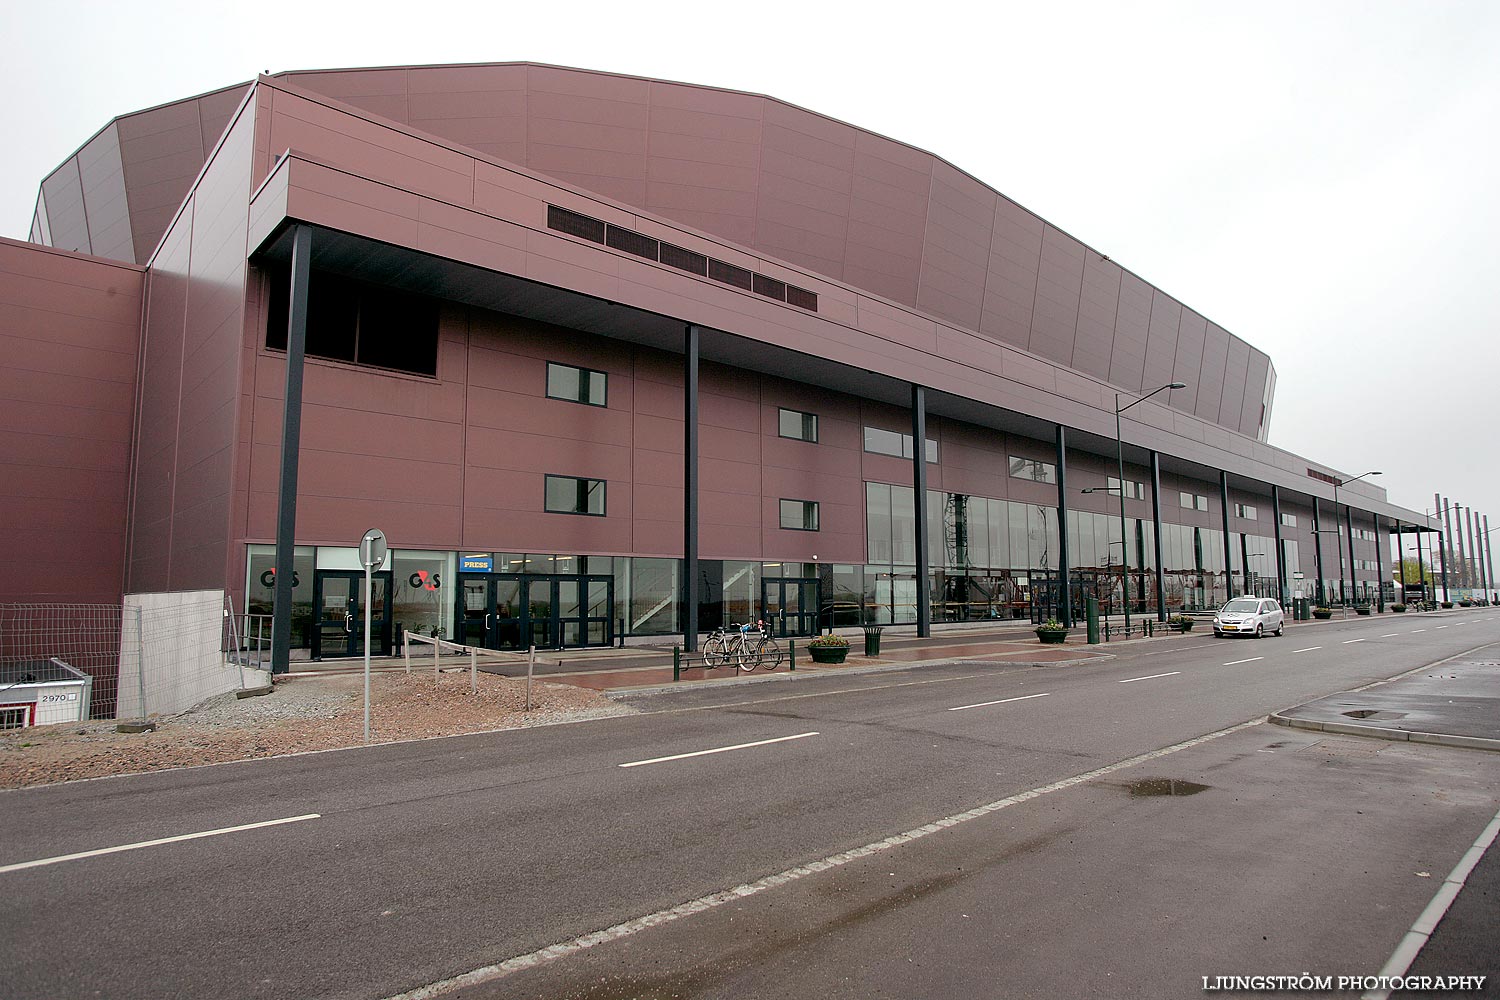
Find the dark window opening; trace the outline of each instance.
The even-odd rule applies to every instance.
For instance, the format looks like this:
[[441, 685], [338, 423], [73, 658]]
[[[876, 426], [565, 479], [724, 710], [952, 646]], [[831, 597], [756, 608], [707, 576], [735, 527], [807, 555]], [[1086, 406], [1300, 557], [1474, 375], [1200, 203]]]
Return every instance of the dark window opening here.
[[786, 291], [786, 300], [789, 304], [814, 312], [818, 311], [818, 301], [816, 293], [794, 286], [788, 285]]
[[[308, 356], [433, 377], [437, 370], [438, 314], [437, 301], [391, 288], [367, 284], [319, 270], [312, 271], [309, 289], [306, 352]], [[267, 269], [270, 291], [265, 344], [269, 349], [287, 350], [290, 291], [290, 268]]]
[[752, 272], [747, 269], [733, 265], [714, 259], [709, 259], [709, 278], [747, 290], [752, 290], [753, 279]]
[[548, 205], [548, 228], [600, 244], [605, 243], [605, 222], [574, 212]]
[[660, 246], [660, 262], [676, 268], [702, 276], [707, 276], [708, 259], [705, 255], [697, 253], [663, 242]]
[[605, 498], [606, 484], [604, 480], [545, 475], [545, 508], [546, 512], [599, 516], [606, 515]]
[[607, 228], [606, 244], [612, 248], [621, 250], [654, 261], [658, 259], [658, 241], [639, 233], [610, 224]]
[[753, 274], [753, 291], [759, 294], [782, 301], [786, 299], [787, 285], [783, 282], [758, 274]]

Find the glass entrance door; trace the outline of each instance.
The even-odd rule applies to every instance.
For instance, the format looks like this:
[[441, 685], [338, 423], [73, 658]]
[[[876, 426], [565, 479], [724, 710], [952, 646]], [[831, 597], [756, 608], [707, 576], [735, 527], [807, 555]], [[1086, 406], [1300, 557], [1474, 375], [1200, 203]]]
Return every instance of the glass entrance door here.
[[[314, 625], [311, 638], [311, 654], [313, 659], [363, 656], [364, 651], [364, 614], [363, 599], [364, 573], [355, 571], [318, 570], [314, 580]], [[372, 578], [371, 625], [371, 656], [388, 656], [391, 648], [391, 594], [392, 572], [375, 573]]]
[[613, 605], [613, 577], [607, 576], [552, 575], [467, 574], [461, 575], [461, 610], [464, 643], [493, 649], [524, 650], [531, 644], [544, 649], [586, 646], [605, 646], [612, 643], [614, 634], [610, 616]]
[[815, 577], [796, 578], [778, 577], [764, 577], [762, 581], [762, 606], [765, 618], [779, 635], [798, 636], [810, 636], [818, 632], [819, 580]]

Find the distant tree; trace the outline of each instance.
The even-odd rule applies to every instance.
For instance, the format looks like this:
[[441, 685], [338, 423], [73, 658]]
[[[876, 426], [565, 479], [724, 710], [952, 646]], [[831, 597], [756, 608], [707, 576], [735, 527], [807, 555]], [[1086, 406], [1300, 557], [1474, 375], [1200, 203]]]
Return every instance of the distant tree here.
[[1413, 557], [1403, 558], [1400, 567], [1393, 571], [1393, 580], [1399, 584], [1403, 579], [1409, 583], [1425, 582], [1430, 586], [1435, 580], [1431, 566], [1425, 559], [1420, 566], [1417, 559]]

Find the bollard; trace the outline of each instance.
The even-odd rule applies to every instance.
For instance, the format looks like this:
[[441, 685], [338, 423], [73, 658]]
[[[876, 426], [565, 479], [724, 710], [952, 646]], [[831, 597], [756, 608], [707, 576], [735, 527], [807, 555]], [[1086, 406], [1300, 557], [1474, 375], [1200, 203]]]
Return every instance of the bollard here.
[[1087, 643], [1092, 644], [1100, 644], [1100, 639], [1099, 607], [1097, 598], [1091, 595], [1086, 597]]
[[795, 643], [794, 639], [788, 639], [789, 655], [789, 672], [794, 672], [796, 668]]
[[673, 682], [680, 681], [681, 665], [681, 650], [680, 646], [674, 644], [673, 649]]

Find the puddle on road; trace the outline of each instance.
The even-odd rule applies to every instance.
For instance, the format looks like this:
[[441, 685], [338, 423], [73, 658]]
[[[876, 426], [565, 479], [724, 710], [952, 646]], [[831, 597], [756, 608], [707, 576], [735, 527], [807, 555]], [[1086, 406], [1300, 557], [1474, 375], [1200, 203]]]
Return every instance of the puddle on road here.
[[1212, 787], [1204, 784], [1177, 779], [1165, 778], [1145, 778], [1125, 785], [1131, 797], [1144, 797], [1167, 796], [1177, 797], [1194, 795]]
[[1368, 719], [1393, 720], [1404, 718], [1407, 713], [1403, 712], [1381, 710], [1377, 709], [1362, 709], [1342, 712], [1344, 716], [1356, 719]]

